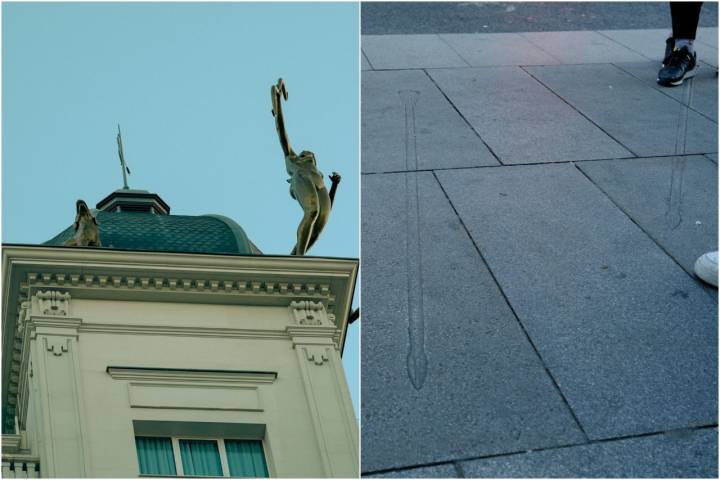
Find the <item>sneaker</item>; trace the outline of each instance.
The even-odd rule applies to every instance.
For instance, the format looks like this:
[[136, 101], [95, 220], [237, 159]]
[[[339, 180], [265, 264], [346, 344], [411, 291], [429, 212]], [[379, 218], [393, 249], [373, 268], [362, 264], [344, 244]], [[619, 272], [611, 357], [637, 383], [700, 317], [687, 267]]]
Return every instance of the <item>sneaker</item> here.
[[671, 54], [674, 49], [675, 45], [675, 39], [672, 37], [667, 37], [666, 42], [665, 52], [662, 63], [663, 68], [668, 62]]
[[695, 274], [703, 281], [718, 288], [718, 251], [712, 251], [704, 254], [698, 258], [694, 266]]
[[686, 46], [672, 51], [665, 65], [658, 73], [657, 83], [663, 86], [677, 86], [682, 84], [684, 80], [693, 77], [697, 72], [696, 52], [690, 53]]

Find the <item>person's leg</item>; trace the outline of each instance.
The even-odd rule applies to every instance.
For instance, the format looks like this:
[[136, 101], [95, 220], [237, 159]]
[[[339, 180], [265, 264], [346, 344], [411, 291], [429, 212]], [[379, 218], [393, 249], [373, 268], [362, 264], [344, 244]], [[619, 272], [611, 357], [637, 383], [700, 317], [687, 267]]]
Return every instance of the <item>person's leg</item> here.
[[673, 36], [676, 48], [682, 48], [677, 44], [678, 40], [691, 41], [695, 39], [698, 25], [702, 2], [670, 2], [670, 6], [672, 21]]
[[662, 69], [658, 73], [657, 83], [664, 86], [674, 86], [681, 85], [685, 79], [692, 78], [696, 74], [697, 58], [693, 46], [697, 30], [702, 2], [670, 2], [673, 32], [672, 37], [666, 41], [666, 51]]
[[293, 191], [297, 200], [303, 209], [304, 215], [298, 227], [297, 234], [297, 242], [291, 254], [303, 256], [307, 251], [314, 224], [319, 215], [320, 207], [318, 196], [314, 184], [308, 179], [296, 173], [291, 179], [291, 183]]

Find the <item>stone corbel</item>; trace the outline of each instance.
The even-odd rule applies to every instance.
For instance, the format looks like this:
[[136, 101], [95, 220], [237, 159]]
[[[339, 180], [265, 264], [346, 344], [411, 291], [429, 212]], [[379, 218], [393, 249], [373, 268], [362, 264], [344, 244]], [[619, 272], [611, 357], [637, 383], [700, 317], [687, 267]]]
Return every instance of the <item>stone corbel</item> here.
[[321, 365], [325, 362], [329, 360], [329, 356], [327, 350], [328, 346], [318, 345], [304, 345], [301, 347], [305, 352], [307, 360], [313, 362], [317, 365]]
[[335, 317], [327, 312], [325, 305], [321, 302], [315, 302], [307, 300], [301, 301], [292, 301], [289, 306], [290, 313], [296, 325], [334, 326]]
[[62, 354], [68, 352], [69, 340], [67, 337], [51, 337], [49, 336], [44, 338], [46, 350], [51, 353], [55, 356], [62, 356]]
[[51, 290], [49, 291], [39, 291], [33, 296], [31, 301], [32, 305], [32, 315], [45, 316], [70, 316], [70, 294], [68, 293]]
[[23, 334], [25, 326], [30, 317], [31, 303], [30, 301], [21, 301], [20, 306], [16, 323], [17, 334], [21, 339]]

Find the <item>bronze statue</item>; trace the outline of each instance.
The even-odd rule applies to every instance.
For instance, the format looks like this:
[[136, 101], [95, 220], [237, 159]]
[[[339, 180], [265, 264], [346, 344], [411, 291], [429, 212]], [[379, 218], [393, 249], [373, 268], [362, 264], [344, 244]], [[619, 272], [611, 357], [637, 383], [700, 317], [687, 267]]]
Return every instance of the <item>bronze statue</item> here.
[[290, 176], [290, 196], [297, 201], [305, 212], [297, 231], [297, 242], [290, 255], [305, 255], [309, 248], [314, 244], [328, 220], [337, 187], [341, 179], [340, 175], [335, 172], [329, 177], [332, 183], [330, 192], [326, 189], [322, 174], [317, 168], [315, 157], [311, 151], [302, 151], [298, 156], [291, 148], [285, 127], [281, 103], [281, 96], [287, 101], [288, 93], [283, 80], [279, 79], [277, 85], [271, 86], [272, 113], [275, 118], [277, 131], [285, 157], [286, 170]]
[[65, 246], [90, 246], [101, 247], [98, 224], [95, 218], [91, 213], [87, 205], [83, 200], [79, 199], [76, 203], [76, 217], [74, 227], [76, 232], [73, 238], [69, 239], [65, 242]]

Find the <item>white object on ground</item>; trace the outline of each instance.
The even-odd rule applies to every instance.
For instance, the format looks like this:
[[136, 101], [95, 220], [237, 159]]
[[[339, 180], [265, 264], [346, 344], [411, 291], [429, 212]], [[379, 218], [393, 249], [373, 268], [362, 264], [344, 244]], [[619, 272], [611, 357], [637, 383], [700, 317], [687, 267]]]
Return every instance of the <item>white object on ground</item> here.
[[694, 268], [695, 274], [703, 281], [716, 287], [718, 287], [718, 251], [712, 251], [704, 254], [697, 259]]

